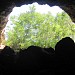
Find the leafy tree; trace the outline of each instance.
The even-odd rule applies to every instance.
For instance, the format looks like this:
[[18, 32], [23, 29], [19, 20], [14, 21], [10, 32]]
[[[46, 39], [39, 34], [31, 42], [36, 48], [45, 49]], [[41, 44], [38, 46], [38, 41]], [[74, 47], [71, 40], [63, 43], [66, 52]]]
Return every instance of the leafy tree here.
[[31, 45], [35, 45], [43, 47], [50, 47], [50, 46], [54, 48], [57, 42], [58, 41], [64, 37], [69, 36], [73, 38], [74, 40], [75, 28], [75, 24], [73, 23], [72, 22], [70, 18], [65, 12], [59, 13], [54, 17], [55, 16], [51, 16], [53, 15], [49, 12], [46, 14], [41, 14], [35, 11], [36, 9], [37, 8], [33, 5], [34, 6], [30, 7], [30, 11], [25, 12], [27, 13], [22, 13], [18, 16], [13, 16], [12, 15], [11, 20], [14, 26], [12, 30], [11, 30], [7, 33], [8, 37], [7, 43], [6, 44], [10, 46], [16, 50], [22, 48], [26, 48]]

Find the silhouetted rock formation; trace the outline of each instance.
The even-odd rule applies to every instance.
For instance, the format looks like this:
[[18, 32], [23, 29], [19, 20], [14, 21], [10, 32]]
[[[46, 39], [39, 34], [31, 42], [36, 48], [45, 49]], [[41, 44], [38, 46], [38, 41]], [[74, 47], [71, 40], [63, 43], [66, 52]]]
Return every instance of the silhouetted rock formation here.
[[[2, 66], [3, 72], [4, 75], [8, 74], [12, 72], [13, 72], [14, 64], [15, 60], [14, 62], [15, 58], [15, 53], [13, 49], [7, 46], [3, 47], [5, 48], [0, 52], [0, 65]], [[0, 66], [0, 68], [1, 68], [1, 67]]]
[[62, 74], [61, 75], [68, 73], [66, 74], [70, 74], [74, 73], [75, 75], [74, 69], [75, 71], [75, 44], [73, 40], [69, 37], [66, 37], [62, 39], [58, 42], [57, 43], [55, 47], [55, 51], [54, 49], [50, 47], [51, 48], [43, 48], [36, 46], [30, 46], [26, 49], [21, 50], [19, 53], [15, 53], [13, 49], [7, 46], [6, 45], [2, 51], [1, 49], [0, 56], [0, 75], [9, 75], [13, 74], [14, 75], [14, 74], [19, 75], [43, 75], [41, 74], [48, 75]]
[[55, 70], [57, 74], [61, 72], [61, 73], [65, 74], [64, 73], [70, 74], [69, 73], [75, 72], [73, 70], [75, 69], [73, 69], [75, 66], [75, 47], [74, 42], [71, 38], [67, 37], [65, 38], [64, 38], [57, 43], [55, 47], [55, 61], [56, 65], [54, 66], [56, 66]]
[[36, 46], [31, 46], [29, 47], [28, 48], [24, 50], [19, 52], [19, 56], [17, 57], [19, 57], [17, 61], [18, 68], [19, 70], [18, 74], [27, 73], [27, 75], [31, 74], [30, 75], [36, 74], [41, 71], [46, 70], [50, 71], [48, 70], [51, 69], [52, 65], [51, 62], [52, 64], [52, 58], [49, 54], [49, 53], [44, 50], [43, 48]]

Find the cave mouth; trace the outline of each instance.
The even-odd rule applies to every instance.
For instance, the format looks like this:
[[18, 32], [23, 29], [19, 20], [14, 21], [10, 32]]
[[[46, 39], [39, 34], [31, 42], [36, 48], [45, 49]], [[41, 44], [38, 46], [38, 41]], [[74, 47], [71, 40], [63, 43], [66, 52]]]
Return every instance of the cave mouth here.
[[[5, 31], [6, 31], [5, 33], [5, 39], [6, 39], [6, 41], [8, 41], [8, 39], [7, 39], [8, 36], [7, 36], [7, 31], [6, 30], [9, 30], [10, 33], [11, 29], [13, 26], [12, 22], [10, 21], [10, 17], [9, 17], [9, 20], [5, 28], [6, 29]], [[58, 38], [59, 41], [61, 39], [60, 36], [56, 36], [56, 38], [54, 38], [54, 36], [51, 34], [53, 37], [48, 37], [51, 38], [52, 40], [49, 40], [51, 44], [52, 42], [54, 40], [54, 42], [56, 43], [57, 40], [54, 40], [55, 39]], [[49, 43], [48, 44], [49, 46], [46, 46], [46, 44], [47, 44], [46, 41], [43, 41], [43, 42], [46, 42], [45, 43], [37, 46], [41, 46], [41, 47], [50, 47], [50, 46], [52, 47], [51, 45], [49, 45]], [[19, 41], [18, 44], [16, 47], [24, 47], [26, 44], [24, 44], [24, 42], [22, 43], [22, 42], [20, 43]], [[55, 27], [59, 29], [59, 31], [58, 31], [58, 35], [60, 34], [61, 35], [62, 32], [60, 33], [59, 32], [63, 30], [60, 30], [60, 26], [58, 25], [58, 27]], [[11, 46], [13, 48], [13, 47], [15, 48], [14, 46], [12, 46], [14, 44], [10, 45], [11, 42], [9, 41], [9, 43], [6, 43], [6, 45], [8, 45]], [[69, 36], [70, 37], [74, 39], [75, 37], [74, 34], [71, 34]], [[35, 45], [36, 43], [35, 43], [35, 40], [34, 41], [32, 41], [34, 44], [30, 44], [27, 46], [26, 47], [30, 46], [30, 45]], [[48, 34], [46, 33], [46, 34], [43, 34], [45, 38], [45, 35]], [[52, 25], [52, 22], [50, 22], [50, 25]], [[55, 18], [56, 21], [58, 17]], [[8, 26], [9, 24], [11, 25], [10, 27]], [[53, 47], [55, 46], [53, 42]], [[17, 12], [20, 12], [16, 9], [15, 10], [17, 10]], [[56, 9], [57, 12], [58, 12], [57, 8]], [[55, 17], [55, 15], [51, 15]], [[63, 36], [65, 37], [69, 35]], [[21, 7], [24, 6], [23, 4]], [[43, 32], [45, 31], [45, 29], [43, 29], [44, 30]], [[16, 14], [17, 15], [17, 14], [14, 12], [15, 13], [14, 15]], [[60, 13], [57, 14], [60, 15]], [[71, 23], [71, 20], [70, 20], [70, 23]], [[9, 29], [6, 28], [9, 27]], [[63, 35], [65, 35], [63, 32]], [[13, 11], [10, 13], [11, 14]], [[40, 38], [43, 37], [41, 36]], [[48, 6], [50, 6], [49, 4]], [[53, 7], [55, 7], [54, 5]], [[17, 8], [16, 6], [15, 8]], [[20, 7], [18, 7], [19, 9]], [[74, 23], [72, 23], [73, 25]], [[52, 33], [55, 34], [53, 32]], [[55, 12], [55, 11], [52, 11]], [[20, 14], [20, 13], [17, 13]], [[42, 5], [41, 6], [42, 7]], [[43, 9], [44, 10], [44, 8]], [[71, 36], [71, 35], [73, 35]], [[14, 39], [13, 40], [14, 41]], [[40, 41], [42, 41], [40, 40]], [[46, 4], [47, 5], [47, 4]], [[57, 7], [57, 6], [56, 6]], [[14, 9], [13, 9], [14, 10]], [[62, 9], [61, 9], [62, 10]], [[21, 12], [22, 13], [22, 12]], [[63, 15], [63, 14], [62, 14]], [[60, 17], [61, 18], [61, 17]], [[62, 21], [62, 20], [61, 21]], [[10, 22], [9, 21], [10, 21]], [[66, 23], [65, 24], [66, 24]], [[47, 27], [48, 28], [48, 27]], [[73, 28], [73, 27], [72, 28]], [[75, 28], [75, 27], [74, 27]], [[67, 30], [67, 29], [66, 29]], [[74, 29], [73, 29], [74, 30]], [[55, 30], [54, 30], [55, 31]], [[50, 35], [49, 35], [50, 36]], [[19, 36], [20, 37], [20, 36]], [[63, 37], [62, 37], [63, 38]], [[32, 39], [31, 39], [32, 40]], [[44, 40], [44, 39], [43, 39]], [[45, 39], [46, 40], [46, 39]], [[29, 42], [29, 41], [28, 41]], [[15, 44], [15, 43], [14, 43]]]

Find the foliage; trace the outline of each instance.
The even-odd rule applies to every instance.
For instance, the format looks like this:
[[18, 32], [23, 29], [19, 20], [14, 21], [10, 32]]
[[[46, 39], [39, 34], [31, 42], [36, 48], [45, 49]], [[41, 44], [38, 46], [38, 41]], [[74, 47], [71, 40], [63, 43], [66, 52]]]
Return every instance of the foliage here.
[[20, 49], [25, 48], [29, 47], [27, 46], [34, 45], [44, 47], [52, 47], [54, 48], [56, 43], [61, 39], [64, 37], [70, 36], [71, 37], [74, 39], [75, 27], [74, 22], [73, 24], [70, 18], [65, 12], [59, 13], [55, 16], [51, 16], [53, 15], [49, 12], [46, 14], [41, 14], [35, 11], [36, 10], [35, 6], [31, 6], [33, 7], [30, 7], [30, 11], [25, 12], [27, 13], [22, 13], [17, 17], [18, 16], [13, 16], [12, 15], [11, 20], [14, 25], [13, 29], [11, 30], [7, 33], [8, 37], [8, 39], [6, 43], [6, 44], [10, 46], [16, 50], [22, 48]]

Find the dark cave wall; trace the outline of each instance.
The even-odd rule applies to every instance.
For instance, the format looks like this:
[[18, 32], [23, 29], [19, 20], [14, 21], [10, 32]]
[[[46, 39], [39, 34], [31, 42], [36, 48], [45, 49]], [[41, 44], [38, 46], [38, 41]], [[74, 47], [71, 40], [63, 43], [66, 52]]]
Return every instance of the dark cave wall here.
[[[75, 1], [73, 0], [0, 0], [0, 15], [2, 11], [7, 11], [8, 12], [12, 5], [15, 6], [20, 6], [24, 4], [30, 4], [34, 2], [38, 2], [40, 4], [47, 4], [51, 6], [52, 6], [56, 5], [61, 7], [65, 10], [68, 10], [63, 8], [69, 8], [69, 7], [73, 9], [75, 5]], [[11, 13], [11, 10], [10, 11]]]
[[75, 0], [0, 0], [0, 45], [2, 41], [2, 38], [5, 38], [1, 36], [4, 34], [2, 32], [5, 27], [7, 22], [8, 22], [8, 16], [12, 11], [13, 7], [18, 6], [18, 7], [24, 4], [30, 4], [34, 2], [38, 2], [40, 4], [47, 4], [51, 6], [55, 6], [55, 5], [60, 7], [61, 8], [67, 13], [68, 13], [74, 23], [75, 21]]

